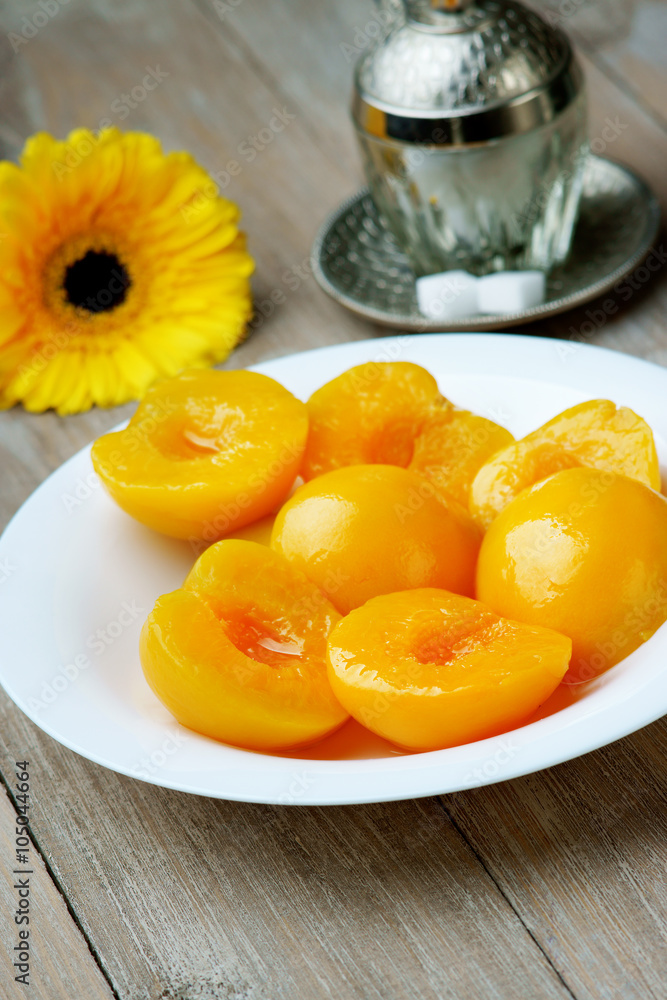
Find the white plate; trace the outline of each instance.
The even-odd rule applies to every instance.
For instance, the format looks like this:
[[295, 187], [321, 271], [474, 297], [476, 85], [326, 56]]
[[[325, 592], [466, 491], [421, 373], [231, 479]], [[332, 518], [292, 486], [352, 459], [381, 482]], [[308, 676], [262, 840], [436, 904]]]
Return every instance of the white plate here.
[[[667, 713], [667, 624], [632, 655], [600, 677], [572, 691], [565, 708], [554, 712], [563, 693], [551, 700], [551, 713], [506, 735], [447, 750], [404, 755], [352, 724], [314, 749], [290, 756], [257, 754], [220, 744], [180, 727], [155, 698], [143, 678], [137, 650], [140, 625], [157, 596], [178, 587], [195, 557], [188, 544], [165, 539], [129, 519], [101, 490], [86, 447], [46, 480], [18, 512], [0, 540], [0, 680], [13, 701], [44, 731], [83, 756], [116, 771], [174, 789], [216, 797], [266, 803], [335, 804], [390, 800], [446, 793], [530, 773], [583, 754], [637, 730]], [[638, 410], [654, 428], [663, 467], [667, 464], [667, 370], [615, 352], [554, 340], [508, 335], [447, 335], [391, 337], [315, 350], [257, 366], [303, 398], [348, 367], [369, 360], [411, 360], [435, 373], [444, 395], [506, 425], [521, 436], [568, 406], [588, 398], [605, 397]]]

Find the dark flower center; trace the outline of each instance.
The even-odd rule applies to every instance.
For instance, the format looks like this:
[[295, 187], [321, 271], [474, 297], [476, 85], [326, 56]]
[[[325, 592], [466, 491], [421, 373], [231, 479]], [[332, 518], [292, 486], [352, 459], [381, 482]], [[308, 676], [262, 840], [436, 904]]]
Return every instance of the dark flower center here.
[[76, 307], [87, 309], [91, 314], [114, 309], [124, 301], [131, 282], [127, 271], [119, 259], [114, 253], [91, 251], [67, 268], [63, 284], [69, 302]]

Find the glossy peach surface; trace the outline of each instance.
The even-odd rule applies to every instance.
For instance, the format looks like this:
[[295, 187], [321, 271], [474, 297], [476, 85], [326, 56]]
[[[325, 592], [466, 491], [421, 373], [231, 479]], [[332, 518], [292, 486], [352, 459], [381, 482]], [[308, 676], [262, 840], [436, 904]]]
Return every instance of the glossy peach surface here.
[[667, 499], [638, 481], [609, 472], [580, 467], [562, 471], [524, 491], [506, 507], [489, 528], [482, 545], [477, 572], [477, 597], [503, 616], [561, 631], [573, 640], [573, 658], [567, 680], [573, 683], [584, 681], [621, 660], [652, 635], [667, 618]]
[[488, 419], [467, 411], [451, 407], [424, 422], [419, 435], [414, 444], [413, 456], [409, 468], [426, 476], [438, 487], [467, 508], [472, 483], [478, 471], [491, 456], [514, 442], [513, 435], [505, 428]]
[[270, 544], [318, 585], [343, 615], [379, 594], [411, 588], [436, 586], [471, 595], [474, 588], [475, 564], [481, 536], [465, 511], [454, 502], [440, 497], [430, 482], [414, 473], [391, 465], [366, 465], [343, 468], [325, 474], [299, 488], [277, 515]]
[[524, 438], [498, 452], [483, 465], [473, 481], [470, 496], [470, 510], [475, 520], [486, 529], [507, 504], [524, 489], [554, 473], [576, 466], [585, 466], [629, 476], [656, 490], [660, 490], [660, 472], [652, 430], [643, 419], [627, 407], [618, 408], [610, 400], [591, 400], [569, 408]]
[[126, 429], [99, 437], [92, 449], [93, 464], [109, 494], [128, 513], [153, 529], [174, 537], [212, 541], [270, 513], [288, 495], [301, 463], [308, 430], [307, 407], [277, 382], [264, 375], [247, 371], [195, 370], [160, 382], [148, 391]]
[[362, 464], [390, 464], [405, 467], [411, 462], [414, 441], [427, 417], [451, 406], [440, 394], [435, 378], [422, 367], [408, 362], [371, 362], [351, 368], [313, 393], [307, 403], [310, 422], [310, 430], [302, 471], [303, 479], [308, 480], [336, 468]]
[[293, 747], [316, 741], [341, 726], [348, 716], [334, 697], [327, 678], [325, 656], [328, 633], [340, 616], [316, 586], [269, 548], [251, 541], [225, 540], [208, 548], [194, 565], [182, 588], [158, 599], [143, 628], [140, 649], [143, 671], [153, 691], [180, 723], [213, 739], [256, 750]]
[[271, 536], [275, 520], [275, 514], [270, 514], [225, 536], [229, 539], [234, 539], [252, 541], [268, 546], [270, 545]]
[[571, 640], [550, 630], [505, 620], [477, 601], [436, 589], [420, 589], [376, 597], [344, 618], [331, 632], [328, 644], [329, 676], [335, 695], [355, 719], [379, 735], [411, 750], [439, 749], [477, 740], [515, 727], [533, 713], [558, 686], [569, 664]]

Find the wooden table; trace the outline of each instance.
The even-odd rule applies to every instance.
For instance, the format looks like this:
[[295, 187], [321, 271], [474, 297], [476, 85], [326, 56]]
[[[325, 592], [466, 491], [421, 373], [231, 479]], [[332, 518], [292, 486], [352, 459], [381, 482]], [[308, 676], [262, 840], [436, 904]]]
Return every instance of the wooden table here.
[[[16, 942], [12, 880], [14, 804], [4, 795], [0, 804], [1, 997], [68, 1000], [265, 1000], [460, 998], [629, 1000], [667, 997], [667, 888], [665, 884], [666, 723], [662, 721], [601, 751], [529, 777], [446, 797], [348, 808], [265, 807], [198, 798], [153, 787], [93, 765], [45, 736], [0, 693], [2, 772], [12, 783], [15, 760], [30, 759], [33, 797], [33, 957], [30, 989], [14, 984], [8, 956]], [[217, 0], [56, 0], [45, 24], [15, 54], [6, 36], [39, 8], [26, 0], [2, 0], [0, 153], [14, 158], [28, 134], [43, 127], [57, 134], [110, 117], [126, 128], [153, 130], [169, 148], [189, 148], [212, 172], [222, 172], [243, 141], [265, 127], [278, 107], [289, 122], [231, 182], [225, 192], [240, 202], [257, 267], [255, 293], [260, 316], [250, 337], [229, 362], [233, 367], [316, 346], [383, 335], [327, 299], [309, 274], [309, 247], [321, 218], [360, 186], [361, 175], [347, 114], [352, 52], [373, 32], [371, 0]], [[649, 180], [667, 208], [667, 74], [664, 60], [667, 6], [655, 0], [550, 1], [577, 41], [590, 86], [591, 134], [605, 143], [605, 155], [630, 163]], [[47, 474], [87, 442], [131, 412], [131, 407], [64, 419], [15, 411], [0, 415], [0, 518], [3, 524]], [[588, 307], [523, 330], [532, 334], [581, 338], [667, 365], [667, 283], [663, 269], [591, 335]], [[167, 73], [161, 84], [121, 120], [122, 95], [141, 83], [148, 67]]]

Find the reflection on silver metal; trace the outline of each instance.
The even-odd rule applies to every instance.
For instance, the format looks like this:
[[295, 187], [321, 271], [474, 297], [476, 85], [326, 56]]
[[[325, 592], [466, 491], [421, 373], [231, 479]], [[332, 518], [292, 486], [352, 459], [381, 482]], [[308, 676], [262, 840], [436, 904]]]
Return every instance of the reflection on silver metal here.
[[450, 326], [440, 321], [428, 320], [418, 312], [415, 294], [415, 279], [407, 258], [382, 222], [368, 193], [363, 191], [342, 205], [323, 225], [315, 241], [312, 257], [315, 276], [323, 289], [345, 307], [375, 323], [412, 332], [493, 330], [512, 327], [560, 313], [589, 301], [607, 292], [637, 267], [650, 250], [658, 231], [660, 212], [657, 200], [645, 183], [626, 167], [592, 155], [586, 165], [580, 214], [570, 255], [565, 264], [552, 271], [547, 282], [547, 295], [544, 304], [517, 314], [498, 316], [482, 315], [461, 320]]
[[383, 139], [440, 147], [476, 144], [530, 131], [552, 122], [571, 103], [581, 90], [584, 77], [570, 50], [565, 53], [565, 62], [556, 75], [546, 83], [526, 93], [476, 112], [467, 110], [449, 116], [440, 109], [407, 115], [403, 110], [357, 92], [353, 95], [352, 112], [353, 119], [361, 132]]

